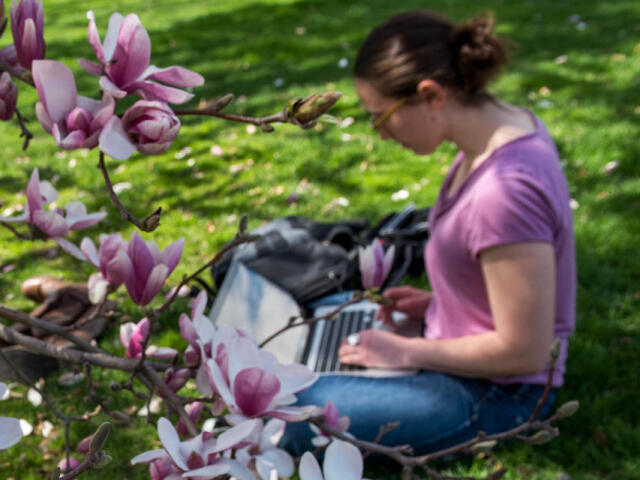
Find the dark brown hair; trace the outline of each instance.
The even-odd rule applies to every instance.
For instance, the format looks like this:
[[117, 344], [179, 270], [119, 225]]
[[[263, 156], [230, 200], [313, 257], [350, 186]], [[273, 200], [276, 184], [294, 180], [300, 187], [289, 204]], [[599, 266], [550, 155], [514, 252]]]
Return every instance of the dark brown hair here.
[[508, 62], [504, 41], [493, 33], [493, 18], [489, 15], [480, 16], [458, 25], [437, 13], [427, 10], [413, 10], [396, 15], [374, 29], [365, 40], [358, 54], [354, 69], [355, 76], [370, 81], [382, 95], [399, 98], [415, 94], [418, 83], [425, 78], [432, 79], [453, 91], [460, 100], [466, 103], [478, 102], [492, 97], [485, 90], [487, 83], [497, 75], [502, 66]]

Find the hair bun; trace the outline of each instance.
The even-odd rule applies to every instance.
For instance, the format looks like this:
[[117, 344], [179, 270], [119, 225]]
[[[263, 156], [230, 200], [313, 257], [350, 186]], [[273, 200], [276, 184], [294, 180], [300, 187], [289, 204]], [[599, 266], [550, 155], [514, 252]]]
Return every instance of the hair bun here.
[[507, 63], [506, 49], [503, 40], [494, 34], [494, 21], [492, 15], [483, 15], [456, 26], [452, 32], [450, 42], [453, 49], [457, 54], [457, 66], [464, 84], [464, 90], [470, 94], [482, 91], [490, 80], [496, 76], [502, 66]]

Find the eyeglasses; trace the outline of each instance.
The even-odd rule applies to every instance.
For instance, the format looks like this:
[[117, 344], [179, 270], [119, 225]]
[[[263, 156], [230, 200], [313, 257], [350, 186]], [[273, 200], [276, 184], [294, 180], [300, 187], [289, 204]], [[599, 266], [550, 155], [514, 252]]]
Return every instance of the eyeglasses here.
[[384, 112], [378, 115], [372, 115], [371, 122], [371, 126], [374, 130], [378, 130], [393, 114], [407, 102], [408, 97], [402, 97], [395, 102], [391, 107]]

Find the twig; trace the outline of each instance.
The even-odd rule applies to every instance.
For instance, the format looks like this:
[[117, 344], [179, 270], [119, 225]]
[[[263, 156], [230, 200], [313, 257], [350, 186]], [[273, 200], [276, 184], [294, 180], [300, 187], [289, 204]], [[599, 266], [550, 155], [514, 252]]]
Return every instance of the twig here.
[[29, 71], [20, 67], [14, 67], [4, 62], [0, 61], [0, 71], [7, 71], [13, 78], [23, 82], [33, 87], [36, 87]]
[[151, 232], [156, 229], [159, 224], [159, 216], [161, 212], [161, 208], [156, 209], [154, 212], [141, 221], [131, 214], [120, 201], [113, 188], [105, 162], [104, 158], [104, 154], [101, 150], [98, 166], [98, 168], [102, 171], [110, 198], [112, 202], [120, 211], [123, 219], [128, 221], [136, 226], [140, 231]]
[[102, 450], [96, 453], [89, 453], [81, 463], [75, 468], [70, 472], [61, 477], [60, 476], [60, 480], [71, 480], [76, 478], [83, 473], [88, 470], [94, 468], [101, 462], [105, 455], [104, 451]]
[[287, 123], [289, 119], [288, 113], [288, 109], [284, 108], [281, 112], [263, 117], [254, 117], [232, 114], [223, 113], [217, 110], [209, 109], [196, 109], [174, 110], [175, 115], [190, 115], [209, 116], [242, 123], [253, 124], [259, 126], [265, 125], [271, 123]]
[[0, 225], [6, 228], [12, 232], [17, 238], [24, 240], [29, 240], [32, 238], [28, 235], [26, 235], [19, 232], [13, 226], [8, 223], [2, 222], [0, 222]]
[[362, 296], [361, 292], [355, 292], [350, 300], [344, 303], [325, 315], [304, 319], [297, 323], [291, 322], [278, 330], [268, 337], [259, 344], [259, 348], [263, 348], [268, 343], [275, 338], [289, 329], [305, 325], [309, 325], [319, 321], [328, 319], [332, 317], [348, 306], [359, 302], [362, 300]]
[[20, 111], [16, 107], [15, 114], [19, 123], [21, 130], [20, 137], [24, 137], [22, 149], [25, 152], [28, 147], [30, 142], [33, 137], [33, 135], [30, 130], [26, 126], [26, 122]]

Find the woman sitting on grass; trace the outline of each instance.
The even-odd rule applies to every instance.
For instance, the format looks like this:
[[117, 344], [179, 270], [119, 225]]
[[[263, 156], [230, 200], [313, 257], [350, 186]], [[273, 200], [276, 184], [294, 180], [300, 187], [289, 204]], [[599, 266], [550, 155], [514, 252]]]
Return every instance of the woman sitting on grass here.
[[[391, 311], [399, 311], [426, 325], [424, 338], [410, 338], [378, 330], [361, 331], [357, 345], [342, 344], [339, 354], [342, 363], [382, 368], [420, 370], [418, 375], [381, 378], [335, 375], [322, 376], [312, 387], [298, 395], [300, 404], [324, 405], [330, 399], [351, 421], [349, 432], [361, 439], [374, 440], [382, 424], [398, 421], [400, 426], [383, 437], [382, 444], [411, 444], [418, 454], [438, 450], [473, 437], [480, 431], [490, 434], [509, 429], [529, 419], [548, 379], [549, 348], [556, 337], [561, 339], [562, 349], [553, 378], [553, 387], [562, 386], [567, 352], [567, 341], [574, 328], [576, 279], [574, 244], [569, 191], [553, 141], [543, 124], [532, 112], [500, 101], [484, 89], [506, 61], [505, 44], [494, 34], [489, 18], [479, 18], [457, 25], [430, 11], [420, 10], [398, 14], [372, 31], [362, 46], [355, 64], [355, 86], [363, 106], [372, 114], [372, 125], [383, 139], [392, 139], [418, 154], [427, 155], [447, 140], [459, 148], [430, 216], [431, 236], [425, 251], [426, 268], [433, 293], [406, 286], [386, 289], [385, 295], [391, 303], [381, 309], [379, 316], [392, 326]], [[310, 447], [308, 426], [291, 424], [283, 443], [299, 453]], [[548, 413], [554, 397], [553, 390], [540, 415]]]

